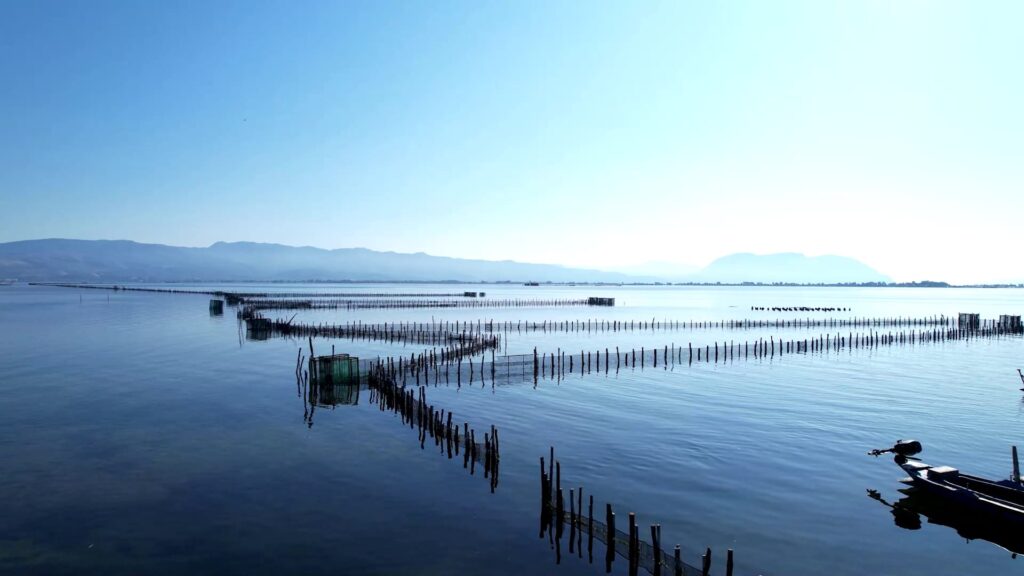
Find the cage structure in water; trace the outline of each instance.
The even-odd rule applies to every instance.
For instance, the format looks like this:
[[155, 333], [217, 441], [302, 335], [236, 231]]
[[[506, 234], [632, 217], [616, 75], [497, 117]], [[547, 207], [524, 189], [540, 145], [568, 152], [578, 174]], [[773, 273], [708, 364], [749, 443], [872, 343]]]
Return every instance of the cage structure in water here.
[[360, 381], [360, 365], [359, 358], [342, 353], [322, 356], [315, 356], [310, 359], [309, 372], [312, 383], [319, 386], [329, 384], [347, 386], [358, 385]]
[[958, 328], [961, 330], [977, 330], [981, 327], [980, 314], [974, 313], [960, 313], [958, 316]]

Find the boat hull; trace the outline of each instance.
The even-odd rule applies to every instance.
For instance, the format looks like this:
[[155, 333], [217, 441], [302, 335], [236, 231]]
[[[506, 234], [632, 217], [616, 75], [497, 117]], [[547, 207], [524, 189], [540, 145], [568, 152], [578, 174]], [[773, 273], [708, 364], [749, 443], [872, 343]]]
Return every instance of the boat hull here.
[[907, 483], [932, 496], [939, 498], [962, 511], [980, 515], [992, 520], [1014, 523], [1024, 526], [1024, 505], [1012, 500], [995, 496], [988, 491], [1007, 492], [1017, 492], [1024, 497], [1024, 491], [1017, 485], [1005, 481], [995, 482], [982, 478], [957, 473], [955, 482], [935, 473], [933, 468], [917, 461], [900, 465], [909, 475]]

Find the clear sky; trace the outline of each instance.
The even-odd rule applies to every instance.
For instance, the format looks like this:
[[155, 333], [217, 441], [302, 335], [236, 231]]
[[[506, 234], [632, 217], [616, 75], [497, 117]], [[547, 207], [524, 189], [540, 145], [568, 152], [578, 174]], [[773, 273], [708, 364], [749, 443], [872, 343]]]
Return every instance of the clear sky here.
[[353, 247], [606, 268], [657, 260], [702, 265], [725, 253], [792, 251], [853, 256], [899, 280], [932, 279], [966, 282], [1024, 280], [1024, 2], [826, 2], [444, 1], [440, 2], [6, 1], [0, 4], [0, 241], [48, 237], [117, 238], [197, 247], [228, 239], [329, 247]]

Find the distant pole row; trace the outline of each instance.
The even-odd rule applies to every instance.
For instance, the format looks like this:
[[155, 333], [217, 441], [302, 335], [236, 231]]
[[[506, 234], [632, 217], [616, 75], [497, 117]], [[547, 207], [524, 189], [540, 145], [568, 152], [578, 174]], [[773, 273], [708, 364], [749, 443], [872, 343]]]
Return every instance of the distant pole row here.
[[[371, 323], [355, 321], [338, 324], [296, 322], [294, 316], [289, 319], [267, 319], [254, 310], [243, 308], [238, 313], [239, 318], [246, 321], [248, 329], [255, 332], [270, 332], [282, 336], [309, 336], [375, 340], [440, 345], [450, 338], [464, 339], [480, 334], [581, 333], [648, 331], [687, 331], [711, 329], [745, 330], [756, 329], [784, 329], [878, 327], [957, 327], [956, 320], [942, 316], [913, 318], [909, 317], [835, 319], [686, 321], [653, 319], [627, 321], [595, 319], [552, 321], [497, 321], [493, 320]], [[1019, 329], [1019, 323], [987, 321], [982, 324], [987, 328], [1007, 327]]]
[[105, 284], [45, 283], [33, 282], [28, 285], [36, 286], [123, 291], [178, 294], [207, 295], [226, 297], [230, 305], [236, 305], [248, 299], [259, 298], [413, 298], [439, 298], [476, 297], [480, 293], [472, 292], [400, 293], [396, 292], [256, 292], [217, 291], [185, 289], [159, 288]]
[[795, 312], [825, 312], [848, 311], [851, 309], [847, 307], [808, 307], [804, 306], [774, 307], [759, 307], [751, 306], [751, 311]]
[[465, 308], [495, 308], [603, 306], [603, 304], [593, 304], [587, 299], [534, 299], [512, 298], [500, 299], [496, 298], [480, 299], [421, 299], [376, 298], [372, 299], [245, 299], [240, 303], [245, 306], [244, 315], [267, 310], [309, 310], [316, 309], [339, 310], [382, 309]]
[[282, 319], [270, 320], [258, 315], [245, 319], [248, 332], [287, 337], [311, 337], [379, 341], [389, 343], [406, 343], [459, 348], [467, 356], [484, 350], [501, 347], [501, 336], [497, 334], [487, 334], [477, 331], [467, 330], [466, 325], [462, 325], [461, 332], [452, 324], [437, 325], [432, 329], [405, 323], [364, 324], [360, 323], [332, 324], [306, 324]]
[[670, 344], [659, 347], [622, 350], [618, 347], [573, 353], [561, 349], [543, 354], [535, 348], [532, 354], [496, 356], [492, 350], [489, 360], [483, 353], [475, 363], [473, 355], [457, 358], [431, 350], [405, 358], [387, 358], [384, 362], [397, 365], [396, 378], [405, 382], [415, 379], [416, 383], [457, 383], [460, 387], [467, 370], [471, 386], [476, 376], [485, 385], [489, 376], [493, 386], [495, 381], [558, 380], [566, 378], [568, 374], [618, 371], [624, 368], [638, 369], [659, 368], [667, 370], [678, 365], [691, 365], [695, 363], [720, 363], [753, 358], [761, 359], [792, 354], [820, 354], [857, 349], [873, 349], [886, 346], [923, 344], [1017, 336], [1021, 333], [996, 326], [973, 330], [950, 328], [934, 328], [922, 330], [857, 332], [820, 334], [816, 337], [788, 340], [771, 336], [754, 340], [716, 342], [702, 346]]

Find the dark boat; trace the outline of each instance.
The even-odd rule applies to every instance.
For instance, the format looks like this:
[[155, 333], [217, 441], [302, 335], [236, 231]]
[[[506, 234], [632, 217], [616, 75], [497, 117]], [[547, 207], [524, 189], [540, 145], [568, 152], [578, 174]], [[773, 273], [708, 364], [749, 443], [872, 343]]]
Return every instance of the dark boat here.
[[894, 461], [910, 475], [899, 481], [940, 499], [964, 512], [970, 513], [981, 519], [1016, 523], [1024, 528], [1024, 486], [1021, 482], [1016, 446], [1012, 448], [1013, 474], [1009, 480], [993, 480], [961, 473], [958, 469], [947, 466], [931, 466], [914, 457], [923, 450], [919, 442], [900, 440], [891, 448], [883, 450], [873, 450], [870, 454], [877, 456], [886, 453], [895, 453]]
[[895, 525], [906, 530], [920, 530], [923, 525], [922, 518], [926, 519], [928, 524], [940, 525], [954, 529], [958, 535], [967, 540], [985, 540], [1011, 553], [1015, 557], [1019, 554], [1024, 554], [1024, 533], [1017, 522], [1004, 522], [979, 519], [977, 515], [959, 510], [949, 505], [943, 498], [913, 487], [898, 490], [904, 496], [892, 503], [886, 501], [877, 490], [868, 490], [868, 496], [890, 508]]

